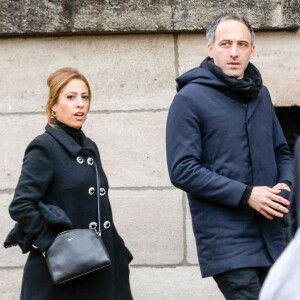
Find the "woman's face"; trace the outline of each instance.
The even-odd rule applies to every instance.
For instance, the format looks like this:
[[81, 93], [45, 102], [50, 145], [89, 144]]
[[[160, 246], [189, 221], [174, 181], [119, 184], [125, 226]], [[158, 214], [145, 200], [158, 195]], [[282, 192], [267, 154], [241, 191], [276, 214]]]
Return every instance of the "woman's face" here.
[[89, 108], [90, 103], [88, 89], [84, 81], [77, 79], [73, 79], [62, 89], [60, 93], [56, 104], [53, 105], [52, 109], [56, 114], [56, 119], [61, 122], [71, 127], [79, 129], [84, 124]]

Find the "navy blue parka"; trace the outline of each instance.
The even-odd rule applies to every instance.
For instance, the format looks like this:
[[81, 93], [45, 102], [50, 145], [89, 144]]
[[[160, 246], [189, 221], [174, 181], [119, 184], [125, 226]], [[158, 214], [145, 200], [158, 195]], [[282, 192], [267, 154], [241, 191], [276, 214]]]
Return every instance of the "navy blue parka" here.
[[178, 92], [173, 101], [169, 111], [167, 123], [167, 159], [170, 178], [172, 183], [177, 187], [187, 192], [196, 242], [199, 262], [203, 278], [237, 268], [270, 266], [280, 254], [285, 247], [283, 226], [278, 219], [268, 220], [250, 207], [243, 207], [239, 205], [242, 196], [247, 186], [266, 186], [273, 187], [276, 183], [286, 181], [292, 182], [291, 154], [274, 111], [268, 90], [264, 85], [256, 98], [247, 102], [237, 101], [220, 91], [219, 87], [226, 88], [226, 84], [208, 70], [199, 67], [189, 71], [178, 78]]

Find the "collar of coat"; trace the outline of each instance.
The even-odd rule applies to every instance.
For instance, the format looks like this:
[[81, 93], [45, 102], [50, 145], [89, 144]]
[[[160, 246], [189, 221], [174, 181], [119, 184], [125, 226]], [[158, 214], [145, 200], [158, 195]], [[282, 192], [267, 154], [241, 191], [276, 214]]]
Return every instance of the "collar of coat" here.
[[[186, 87], [190, 84], [196, 84], [208, 86], [212, 88], [221, 90], [222, 86], [225, 90], [226, 84], [217, 77], [217, 76], [207, 69], [200, 67], [196, 67], [186, 72], [176, 79], [177, 85], [177, 92]], [[247, 102], [247, 122], [253, 114], [256, 109], [258, 105], [265, 97], [270, 98], [269, 94], [266, 88], [262, 86], [257, 96], [252, 100]], [[244, 105], [242, 101], [235, 101], [240, 105]], [[231, 99], [233, 99], [227, 94], [222, 93], [226, 96]]]
[[93, 153], [96, 157], [96, 150], [94, 145], [90, 139], [88, 138], [83, 134], [82, 145], [83, 146], [80, 145], [70, 136], [63, 130], [58, 126], [54, 128], [47, 124], [45, 128], [46, 132], [52, 136], [62, 147], [74, 157], [78, 156], [80, 153], [88, 151]]

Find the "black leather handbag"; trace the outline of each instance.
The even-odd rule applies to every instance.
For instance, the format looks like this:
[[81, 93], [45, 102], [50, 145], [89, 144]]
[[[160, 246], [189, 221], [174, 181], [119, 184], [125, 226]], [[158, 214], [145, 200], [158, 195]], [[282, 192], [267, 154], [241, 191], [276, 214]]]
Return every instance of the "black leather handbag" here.
[[110, 265], [111, 263], [107, 250], [101, 237], [100, 216], [99, 177], [97, 167], [95, 161], [95, 165], [97, 180], [97, 190], [98, 212], [98, 232], [96, 228], [76, 229], [70, 230], [60, 233], [48, 249], [43, 254], [46, 260], [53, 281], [57, 284], [61, 284], [85, 275]]

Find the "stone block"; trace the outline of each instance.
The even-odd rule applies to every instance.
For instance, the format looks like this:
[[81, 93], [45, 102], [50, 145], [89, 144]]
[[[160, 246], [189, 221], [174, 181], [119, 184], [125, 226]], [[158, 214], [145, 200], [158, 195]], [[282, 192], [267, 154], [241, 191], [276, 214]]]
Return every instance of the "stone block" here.
[[68, 0], [59, 1], [57, 0], [50, 1], [42, 0], [22, 0], [12, 1], [0, 0], [0, 32], [5, 35], [22, 33], [23, 34], [39, 33], [41, 32], [45, 33], [54, 32], [58, 33], [61, 32], [71, 31], [72, 17], [72, 1]]
[[300, 0], [286, 0], [282, 1], [282, 7], [283, 21], [286, 26], [291, 25], [294, 27], [299, 27], [300, 23]]
[[213, 279], [209, 278], [202, 279], [198, 267], [186, 266], [185, 267], [167, 268], [131, 268], [131, 286], [134, 300], [180, 300], [184, 299], [193, 300], [224, 300], [224, 298]]
[[85, 127], [86, 134], [92, 138], [98, 145], [102, 158], [104, 167], [109, 179], [111, 187], [158, 187], [171, 186], [168, 174], [167, 167], [165, 149], [165, 131], [167, 112], [143, 112], [100, 114], [91, 114]]
[[[294, 32], [257, 32], [255, 42], [256, 48], [256, 52], [252, 61], [258, 68], [262, 74], [263, 82], [269, 89], [274, 105], [281, 106], [300, 105], [300, 92], [298, 88], [300, 81], [300, 59], [298, 53], [300, 49], [300, 35]], [[180, 34], [178, 38], [178, 47], [179, 75], [192, 68], [199, 66], [202, 60], [207, 56], [206, 47], [207, 43], [204, 34]], [[287, 60], [287, 57], [292, 58]]]
[[187, 262], [188, 264], [197, 265], [199, 264], [198, 260], [196, 243], [192, 226], [192, 220], [189, 207], [188, 201], [186, 195], [185, 196], [185, 205], [186, 217], [185, 221], [186, 231], [186, 246], [187, 258]]
[[129, 190], [124, 189], [120, 190], [110, 190], [110, 200], [112, 207], [114, 219], [117, 229], [135, 258], [131, 265], [168, 265], [181, 263], [183, 259], [183, 218], [182, 193], [176, 189], [166, 190]]
[[[202, 279], [198, 267], [157, 268], [147, 268], [149, 267], [139, 268], [131, 267], [131, 273], [130, 277], [132, 293], [135, 300], [180, 300], [184, 299], [193, 300], [224, 300], [224, 298], [218, 289], [216, 284], [212, 278], [208, 278]], [[16, 268], [12, 269], [0, 269], [0, 296], [2, 300], [12, 300], [19, 299], [20, 295], [22, 276], [23, 272], [22, 268]]]
[[1, 238], [0, 255], [0, 268], [9, 267], [22, 267], [27, 259], [27, 255], [22, 254], [21, 249], [17, 246], [9, 248], [4, 248], [3, 243], [8, 234], [13, 227], [15, 223], [10, 217], [8, 211], [8, 207], [13, 197], [13, 194], [4, 193], [0, 195], [0, 234]]
[[[97, 144], [101, 153], [104, 167], [112, 187], [120, 187], [171, 186], [168, 175], [165, 152], [165, 127], [167, 112], [150, 112], [90, 114], [83, 128], [87, 136], [91, 137]], [[40, 114], [20, 115], [8, 115], [0, 115], [1, 124], [5, 124], [5, 128], [10, 130], [0, 130], [0, 137], [2, 141], [0, 148], [1, 153], [6, 157], [1, 161], [0, 185], [3, 188], [14, 188], [19, 177], [25, 149], [30, 141], [38, 135], [44, 132], [44, 127], [46, 124], [46, 117]]]
[[110, 32], [113, 31], [119, 32], [126, 31], [150, 31], [171, 30], [173, 22], [172, 15], [172, 4], [166, 3], [162, 0], [154, 1], [149, 1], [137, 0], [133, 1], [129, 0], [121, 1], [116, 0], [110, 1], [103, 1], [94, 0], [90, 1], [76, 1], [74, 4], [74, 31]]
[[177, 0], [174, 12], [174, 30], [197, 30], [202, 29], [206, 30], [207, 25], [217, 16], [226, 9], [235, 9], [242, 13], [247, 17], [254, 28], [270, 28], [283, 26], [281, 16], [281, 3], [278, 1], [269, 0], [265, 1], [255, 0], [250, 2], [246, 1], [241, 2], [236, 0], [228, 1], [222, 1], [218, 0], [210, 1], [203, 1], [193, 0], [189, 1]]
[[46, 117], [41, 115], [1, 115], [0, 118], [1, 123], [0, 138], [3, 142], [0, 145], [1, 153], [3, 153], [3, 158], [0, 165], [0, 183], [1, 189], [10, 189], [15, 188], [19, 177], [25, 150], [30, 141], [38, 135], [44, 132], [44, 128], [46, 124]]
[[48, 96], [48, 88], [45, 82], [51, 73], [62, 67], [75, 67], [86, 76], [90, 84], [92, 93], [91, 111], [99, 111], [161, 109], [167, 109], [175, 93], [175, 74], [174, 41], [172, 35], [127, 35], [117, 36], [110, 36], [76, 37], [12, 39], [0, 40], [0, 56], [2, 60], [2, 70], [0, 77], [2, 84], [2, 93], [7, 96], [0, 103], [0, 109], [1, 113], [22, 112], [39, 112], [44, 111]]
[[300, 92], [299, 88], [300, 82], [300, 59], [299, 55], [300, 47], [300, 35], [295, 32], [274, 32], [266, 33], [258, 32], [255, 44], [256, 44], [256, 53], [252, 61], [258, 68], [261, 72], [264, 84], [268, 87], [271, 95], [273, 104], [276, 106], [285, 106], [300, 105]]
[[179, 34], [177, 43], [178, 47], [178, 68], [179, 76], [191, 69], [199, 66], [202, 61], [207, 57], [207, 42], [205, 34]]
[[1, 267], [0, 272], [0, 296], [1, 300], [13, 300], [20, 299], [21, 287], [22, 281], [23, 269], [22, 268], [2, 269]]

